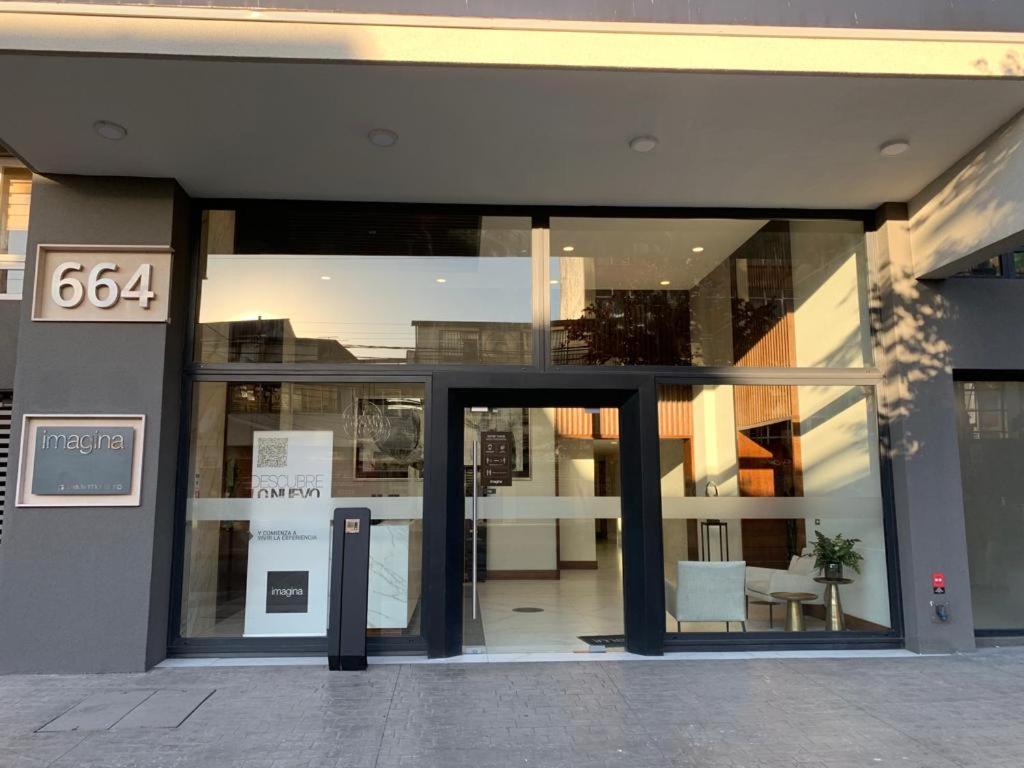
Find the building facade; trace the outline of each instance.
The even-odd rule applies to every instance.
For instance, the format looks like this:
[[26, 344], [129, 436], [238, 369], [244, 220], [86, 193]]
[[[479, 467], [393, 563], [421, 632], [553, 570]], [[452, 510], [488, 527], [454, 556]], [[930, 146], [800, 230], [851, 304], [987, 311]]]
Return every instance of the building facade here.
[[904, 647], [921, 652], [963, 651], [1024, 635], [1020, 462], [1024, 461], [1024, 308], [1023, 11], [1008, 3], [772, 2], [636, 4], [328, 2], [166, 4], [0, 3], [0, 68], [10, 109], [0, 120], [0, 451], [0, 672], [142, 671], [170, 655], [325, 654], [334, 508], [371, 509], [368, 633], [369, 653], [445, 656], [620, 648], [649, 655], [687, 649]]

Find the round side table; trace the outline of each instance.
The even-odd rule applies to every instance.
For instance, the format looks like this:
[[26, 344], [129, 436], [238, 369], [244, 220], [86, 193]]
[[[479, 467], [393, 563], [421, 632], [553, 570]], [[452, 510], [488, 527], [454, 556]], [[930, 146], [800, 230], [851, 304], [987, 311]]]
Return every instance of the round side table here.
[[831, 631], [845, 631], [845, 620], [842, 608], [839, 590], [840, 585], [853, 583], [854, 579], [844, 578], [831, 578], [820, 576], [813, 578], [814, 581], [825, 585], [824, 601], [826, 609], [826, 630]]
[[818, 598], [814, 593], [802, 592], [772, 592], [771, 595], [774, 599], [785, 601], [787, 605], [786, 623], [785, 628], [787, 632], [798, 632], [804, 630], [804, 624], [802, 606], [803, 603]]

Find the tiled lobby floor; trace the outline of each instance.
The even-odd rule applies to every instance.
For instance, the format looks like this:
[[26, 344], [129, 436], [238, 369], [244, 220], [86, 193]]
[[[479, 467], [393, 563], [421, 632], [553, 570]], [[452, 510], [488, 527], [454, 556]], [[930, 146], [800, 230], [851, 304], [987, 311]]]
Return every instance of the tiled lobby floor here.
[[[331, 673], [322, 666], [196, 667], [135, 674], [0, 677], [0, 766], [7, 768], [401, 768], [765, 768], [1019, 768], [1024, 750], [1024, 649], [1005, 649], [960, 656], [825, 658], [780, 657], [737, 660], [594, 661], [589, 663], [372, 665], [367, 672]], [[196, 708], [179, 726], [152, 725], [159, 705], [104, 722], [81, 702], [114, 710], [159, 696], [166, 702], [185, 701]], [[55, 721], [75, 707], [88, 728], [60, 730], [74, 715]]]
[[[559, 580], [492, 580], [479, 585], [479, 600], [486, 650], [492, 653], [514, 653], [532, 651], [551, 651], [560, 652], [587, 649], [579, 635], [623, 634], [623, 606], [621, 561], [617, 544], [613, 540], [598, 546], [598, 568], [594, 570], [562, 570]], [[539, 608], [540, 612], [516, 612], [515, 608]]]
[[[479, 602], [484, 643], [466, 650], [492, 653], [567, 652], [587, 649], [579, 635], [623, 634], [623, 607], [621, 557], [615, 539], [598, 545], [598, 568], [594, 570], [563, 570], [559, 580], [493, 580], [479, 584]], [[774, 606], [774, 626], [770, 626], [768, 605], [751, 604], [749, 608], [747, 631], [784, 631], [785, 605]], [[689, 623], [683, 625], [683, 632], [720, 632], [725, 630], [725, 623]], [[805, 623], [806, 630], [825, 629], [822, 620], [807, 615]], [[676, 622], [666, 612], [666, 631], [677, 632]], [[515, 608], [541, 609], [535, 612], [516, 612]], [[739, 631], [739, 624], [732, 623], [732, 631]]]

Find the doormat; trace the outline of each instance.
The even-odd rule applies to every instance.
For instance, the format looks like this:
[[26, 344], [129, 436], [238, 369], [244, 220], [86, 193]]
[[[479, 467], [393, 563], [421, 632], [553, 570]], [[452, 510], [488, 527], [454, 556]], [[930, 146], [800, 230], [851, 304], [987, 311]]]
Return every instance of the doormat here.
[[592, 636], [578, 636], [581, 641], [590, 646], [598, 646], [608, 648], [612, 648], [625, 647], [625, 642], [624, 635], [596, 635]]
[[543, 612], [544, 609], [537, 607], [519, 607], [513, 608], [513, 612], [524, 613], [538, 613]]

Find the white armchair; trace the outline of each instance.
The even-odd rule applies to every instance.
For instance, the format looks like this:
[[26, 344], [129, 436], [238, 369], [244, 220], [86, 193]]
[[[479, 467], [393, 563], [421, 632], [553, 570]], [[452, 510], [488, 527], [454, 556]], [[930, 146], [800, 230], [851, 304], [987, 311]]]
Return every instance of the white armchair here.
[[727, 632], [730, 622], [739, 622], [745, 632], [746, 606], [744, 597], [745, 561], [708, 562], [678, 561], [677, 566], [677, 579], [675, 584], [665, 579], [667, 610], [677, 622], [677, 630], [681, 630], [681, 622], [725, 622]]
[[772, 606], [785, 602], [770, 596], [774, 592], [797, 592], [814, 593], [816, 598], [805, 603], [823, 605], [824, 585], [812, 581], [815, 574], [813, 555], [807, 554], [805, 549], [805, 554], [792, 556], [788, 569], [784, 570], [750, 566], [746, 568], [745, 594], [747, 599], [768, 605], [770, 627], [773, 623]]

